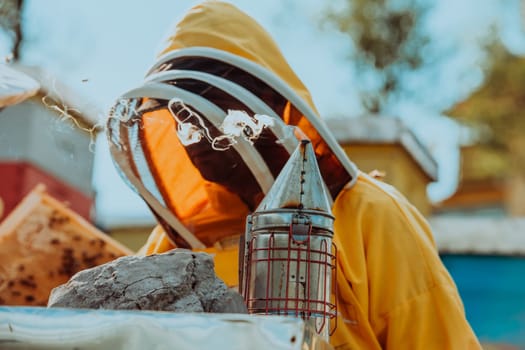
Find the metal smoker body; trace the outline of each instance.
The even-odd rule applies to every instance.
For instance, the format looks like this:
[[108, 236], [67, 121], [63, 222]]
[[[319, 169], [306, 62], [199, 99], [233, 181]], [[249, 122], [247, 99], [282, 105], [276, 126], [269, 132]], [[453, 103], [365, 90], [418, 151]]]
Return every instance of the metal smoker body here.
[[333, 217], [330, 209], [331, 205], [325, 185], [320, 174], [312, 146], [309, 141], [303, 141], [294, 152], [276, 180], [274, 184], [255, 212], [247, 217], [241, 281], [241, 290], [250, 313], [259, 314], [288, 315], [303, 318], [308, 326], [327, 340], [332, 330], [330, 320], [336, 316], [336, 304], [331, 302], [331, 291], [332, 277], [335, 277], [336, 251], [333, 242]]

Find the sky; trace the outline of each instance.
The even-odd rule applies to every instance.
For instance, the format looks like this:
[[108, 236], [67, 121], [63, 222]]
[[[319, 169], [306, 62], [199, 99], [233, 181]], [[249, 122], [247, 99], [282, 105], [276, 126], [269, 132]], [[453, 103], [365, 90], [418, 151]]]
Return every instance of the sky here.
[[[24, 19], [24, 42], [22, 50], [22, 63], [42, 66], [99, 109], [102, 124], [110, 107], [122, 93], [141, 84], [144, 74], [153, 63], [169, 32], [188, 9], [200, 1], [180, 0], [149, 0], [145, 2], [133, 2], [125, 0], [26, 0]], [[521, 29], [521, 15], [517, 0], [438, 0], [434, 6], [427, 23], [427, 30], [432, 36], [435, 51], [447, 52], [447, 59], [438, 62], [423, 73], [408, 77], [415, 90], [423, 91], [427, 97], [424, 104], [407, 101], [400, 102], [394, 110], [416, 133], [433, 154], [439, 165], [439, 181], [429, 187], [430, 199], [440, 200], [453, 193], [457, 180], [459, 157], [457, 150], [458, 139], [462, 132], [452, 121], [435, 111], [447, 108], [465, 97], [482, 82], [482, 74], [477, 65], [482, 57], [478, 43], [492, 23], [499, 27], [508, 46], [516, 52], [525, 52]], [[338, 116], [355, 117], [363, 113], [356, 91], [359, 83], [347, 60], [351, 45], [344, 36], [330, 28], [319, 26], [318, 14], [329, 1], [309, 0], [237, 0], [232, 2], [257, 20], [273, 36], [291, 65], [311, 92], [322, 117]], [[107, 143], [103, 134], [96, 142], [94, 185], [97, 192], [97, 220], [102, 226], [125, 220], [153, 220], [144, 204], [118, 179], [107, 150]], [[5, 38], [0, 37], [0, 54], [6, 58], [10, 53]]]

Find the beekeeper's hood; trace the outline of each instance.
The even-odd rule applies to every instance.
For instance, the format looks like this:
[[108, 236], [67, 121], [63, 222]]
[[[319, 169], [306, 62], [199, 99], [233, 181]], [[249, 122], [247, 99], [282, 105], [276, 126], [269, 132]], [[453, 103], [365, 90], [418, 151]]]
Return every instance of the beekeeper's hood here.
[[143, 85], [123, 95], [117, 102], [108, 121], [108, 134], [111, 152], [117, 167], [124, 179], [148, 204], [170, 237], [178, 246], [198, 248], [202, 244], [211, 245], [219, 239], [244, 232], [245, 216], [255, 208], [268, 190], [298, 143], [298, 138], [307, 137], [312, 141], [324, 181], [334, 198], [345, 185], [356, 178], [356, 170], [317, 114], [308, 91], [287, 63], [276, 44], [264, 29], [250, 17], [230, 4], [213, 1], [194, 7], [181, 21], [168, 41], [168, 46], [148, 73]]

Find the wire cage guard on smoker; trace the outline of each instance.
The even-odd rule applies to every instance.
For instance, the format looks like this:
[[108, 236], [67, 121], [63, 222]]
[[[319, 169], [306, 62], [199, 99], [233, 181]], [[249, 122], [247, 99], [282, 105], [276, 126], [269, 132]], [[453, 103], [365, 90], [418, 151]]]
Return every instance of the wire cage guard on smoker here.
[[336, 248], [332, 241], [333, 237], [333, 219], [325, 187], [319, 171], [310, 141], [303, 141], [292, 155], [267, 195], [255, 212], [247, 217], [243, 258], [241, 288], [249, 313], [255, 314], [286, 315], [300, 317], [317, 333], [327, 340], [330, 334], [335, 330], [337, 309], [332, 290], [333, 279], [336, 275]]

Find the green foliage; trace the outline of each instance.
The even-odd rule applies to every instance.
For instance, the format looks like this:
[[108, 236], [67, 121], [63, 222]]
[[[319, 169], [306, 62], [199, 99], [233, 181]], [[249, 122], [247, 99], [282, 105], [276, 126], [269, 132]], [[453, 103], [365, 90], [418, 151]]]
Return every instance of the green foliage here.
[[342, 33], [348, 36], [353, 42], [355, 49], [350, 58], [357, 68], [363, 81], [374, 81], [372, 88], [366, 88], [360, 91], [363, 104], [367, 110], [373, 113], [378, 113], [385, 109], [394, 98], [403, 93], [403, 74], [420, 68], [423, 63], [423, 51], [429, 40], [422, 30], [422, 20], [429, 9], [415, 0], [345, 0], [343, 9], [329, 9], [325, 16], [325, 21], [333, 25]]
[[508, 170], [525, 171], [525, 58], [510, 53], [499, 40], [492, 38], [486, 46], [486, 50], [488, 58], [484, 66], [485, 74], [485, 80], [481, 87], [466, 100], [458, 104], [451, 110], [446, 113], [476, 128], [479, 132], [480, 141], [484, 147], [488, 147], [497, 152], [501, 158], [505, 160], [508, 166]]

